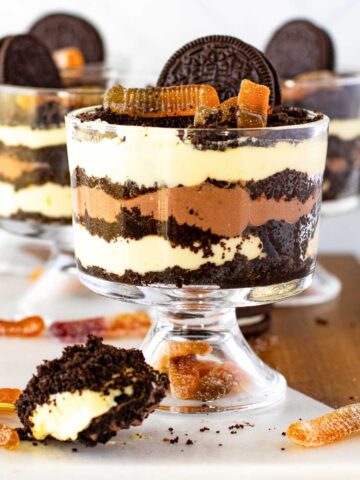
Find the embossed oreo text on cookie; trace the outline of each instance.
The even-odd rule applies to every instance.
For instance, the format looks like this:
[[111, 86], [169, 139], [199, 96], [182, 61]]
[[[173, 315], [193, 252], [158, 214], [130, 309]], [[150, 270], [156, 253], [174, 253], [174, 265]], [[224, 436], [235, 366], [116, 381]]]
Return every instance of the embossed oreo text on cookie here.
[[234, 37], [218, 35], [214, 35], [197, 39], [187, 44], [173, 54], [164, 67], [158, 80], [158, 86], [163, 86], [187, 84], [211, 84], [216, 88], [222, 101], [228, 98], [238, 95], [241, 81], [246, 78], [269, 87], [271, 91], [270, 104], [276, 105], [281, 103], [279, 81], [275, 70], [265, 56], [254, 47]]

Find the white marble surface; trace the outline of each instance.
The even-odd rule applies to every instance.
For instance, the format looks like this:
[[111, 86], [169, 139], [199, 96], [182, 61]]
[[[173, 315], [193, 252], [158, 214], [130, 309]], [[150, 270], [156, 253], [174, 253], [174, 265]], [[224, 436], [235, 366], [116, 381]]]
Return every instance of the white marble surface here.
[[[62, 480], [66, 478], [73, 480], [107, 478], [162, 480], [182, 480], [186, 477], [192, 480], [200, 479], [213, 480], [229, 474], [230, 478], [279, 480], [306, 479], [357, 479], [360, 468], [359, 446], [360, 438], [354, 437], [328, 447], [315, 449], [306, 449], [292, 444], [282, 434], [290, 423], [300, 418], [306, 419], [325, 413], [329, 408], [289, 388], [285, 402], [266, 410], [251, 412], [189, 416], [155, 413], [140, 426], [120, 433], [112, 443], [92, 449], [76, 445], [78, 452], [72, 452], [73, 446], [50, 441], [47, 446], [23, 442], [17, 451], [11, 452], [0, 450], [0, 480]], [[35, 340], [10, 340], [0, 339], [0, 385], [10, 387], [23, 387], [34, 370], [36, 364], [45, 358], [52, 358], [60, 353], [62, 346], [54, 340], [42, 338]], [[232, 435], [227, 427], [241, 421], [251, 422], [255, 427], [247, 427]], [[162, 440], [171, 436], [168, 430], [169, 426], [174, 428], [174, 436], [179, 436], [179, 443], [172, 445]], [[184, 444], [189, 437], [195, 442], [191, 447]], [[205, 426], [211, 429], [202, 433], [198, 430]], [[9, 420], [9, 416], [5, 418], [0, 416], [0, 422]], [[131, 346], [122, 342], [117, 342], [119, 346]], [[144, 439], [135, 438], [136, 433], [140, 434]]]
[[[120, 433], [114, 443], [92, 449], [78, 447], [79, 452], [72, 452], [72, 446], [51, 442], [46, 447], [40, 444], [36, 447], [24, 442], [16, 452], [0, 451], [0, 480], [62, 480], [66, 478], [73, 480], [107, 478], [138, 479], [136, 478], [182, 480], [191, 474], [191, 479], [218, 479], [222, 475], [245, 479], [282, 479], [327, 478], [357, 479], [360, 469], [359, 436], [329, 447], [309, 450], [294, 446], [281, 434], [291, 422], [316, 416], [328, 411], [328, 407], [289, 389], [286, 401], [272, 408], [259, 412], [246, 412], [239, 414], [176, 416], [156, 412], [141, 427]], [[63, 345], [52, 338], [44, 336], [38, 339], [25, 340], [0, 338], [0, 387], [24, 387], [38, 364], [44, 359], [50, 359], [60, 355]], [[19, 253], [17, 240], [0, 246], [6, 253], [0, 261], [0, 317], [9, 317], [13, 315], [22, 296], [30, 286], [25, 274], [41, 262], [37, 256], [29, 257]], [[53, 301], [49, 301], [58, 319], [76, 315], [103, 313], [105, 308], [116, 312], [131, 306], [100, 298], [76, 287], [75, 281], [69, 289], [65, 281], [66, 303], [61, 296], [61, 292], [56, 293], [52, 282]], [[242, 429], [235, 435], [230, 434], [228, 426], [240, 421], [252, 422], [255, 427]], [[174, 445], [165, 444], [162, 439], [170, 436], [167, 430], [170, 425], [175, 429], [175, 435], [179, 435], [179, 443]], [[117, 342], [118, 346], [138, 346], [137, 341], [131, 343]], [[133, 436], [137, 432], [145, 436], [146, 440], [135, 440]], [[188, 437], [196, 441], [192, 447], [184, 445]], [[211, 429], [203, 433], [198, 432], [203, 425]], [[19, 266], [14, 275], [8, 275], [15, 265]], [[80, 294], [82, 299], [75, 302], [73, 297]], [[11, 419], [0, 416], [0, 422]]]

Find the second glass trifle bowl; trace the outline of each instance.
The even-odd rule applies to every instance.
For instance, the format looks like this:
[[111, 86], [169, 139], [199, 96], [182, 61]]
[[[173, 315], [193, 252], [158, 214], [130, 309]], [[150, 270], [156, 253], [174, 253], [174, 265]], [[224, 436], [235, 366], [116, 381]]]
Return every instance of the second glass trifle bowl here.
[[[50, 242], [51, 257], [42, 276], [25, 294], [16, 307], [15, 317], [31, 314], [41, 314], [47, 318], [55, 313], [52, 308], [53, 301], [52, 294], [62, 290], [58, 285], [61, 274], [74, 268], [73, 249], [71, 195], [64, 120], [64, 116], [73, 109], [88, 106], [101, 101], [106, 88], [117, 80], [115, 72], [106, 66], [99, 65], [95, 67], [84, 67], [81, 71], [82, 84], [71, 88], [45, 88], [9, 85], [0, 85], [0, 227], [8, 232], [34, 239]], [[65, 290], [69, 287], [68, 277], [64, 275], [62, 285]], [[66, 83], [67, 74], [62, 72], [62, 80]]]
[[270, 405], [283, 397], [286, 385], [284, 378], [262, 362], [248, 346], [237, 325], [234, 307], [272, 303], [299, 293], [310, 284], [315, 265], [322, 179], [326, 155], [328, 118], [317, 119], [309, 112], [310, 123], [292, 126], [245, 129], [162, 128], [150, 126], [116, 125], [97, 119], [95, 108], [76, 110], [66, 116], [67, 140], [73, 198], [75, 251], [81, 281], [95, 292], [113, 298], [155, 307], [155, 321], [142, 346], [146, 360], [157, 368], [168, 373], [171, 385], [168, 396], [160, 408], [167, 411], [190, 413], [232, 411]]

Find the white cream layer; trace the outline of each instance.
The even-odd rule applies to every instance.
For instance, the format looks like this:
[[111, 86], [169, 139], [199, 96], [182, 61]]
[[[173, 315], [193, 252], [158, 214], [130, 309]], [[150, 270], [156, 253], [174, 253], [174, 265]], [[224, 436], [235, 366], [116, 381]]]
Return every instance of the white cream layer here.
[[107, 177], [113, 182], [122, 184], [129, 180], [149, 188], [155, 184], [173, 187], [178, 185], [191, 186], [201, 183], [208, 178], [226, 182], [259, 180], [289, 168], [312, 175], [322, 174], [325, 162], [327, 144], [324, 139], [305, 140], [296, 144], [283, 141], [267, 147], [253, 147], [229, 148], [224, 151], [202, 150], [195, 149], [191, 143], [184, 143], [176, 136], [176, 132], [161, 128], [119, 127], [117, 129], [118, 136], [114, 138], [104, 138], [98, 142], [74, 140], [71, 130], [68, 135], [68, 153], [71, 172], [77, 167], [83, 168], [88, 176]]
[[329, 128], [329, 135], [337, 136], [339, 138], [346, 141], [354, 139], [360, 135], [360, 117], [355, 119], [334, 119], [330, 121]]
[[0, 126], [0, 142], [2, 142], [8, 146], [25, 146], [34, 149], [59, 145], [66, 143], [66, 135], [64, 127], [41, 129], [33, 129], [29, 126], [23, 125], [25, 126]]
[[0, 182], [0, 216], [4, 217], [8, 217], [20, 210], [31, 213], [38, 213], [48, 217], [72, 217], [71, 192], [71, 188], [67, 186], [63, 186], [49, 182], [41, 186], [34, 185], [15, 191], [14, 187], [11, 183]]
[[96, 266], [118, 275], [123, 275], [129, 269], [140, 274], [154, 271], [158, 272], [176, 266], [190, 270], [196, 270], [206, 263], [210, 262], [218, 266], [232, 260], [237, 252], [243, 254], [250, 260], [263, 255], [263, 245], [259, 238], [254, 236], [238, 237], [223, 240], [223, 247], [218, 244], [212, 247], [213, 256], [204, 258], [202, 250], [194, 252], [188, 248], [177, 246], [173, 247], [169, 241], [161, 237], [153, 235], [146, 236], [138, 240], [121, 238], [108, 242], [98, 236], [92, 235], [81, 225], [75, 223], [74, 229], [75, 252], [84, 267]]
[[48, 436], [51, 436], [61, 441], [76, 440], [79, 433], [88, 427], [93, 419], [104, 414], [117, 404], [114, 399], [121, 393], [119, 390], [110, 390], [108, 396], [99, 392], [88, 390], [83, 391], [58, 393], [50, 396], [48, 403], [36, 407], [30, 419], [33, 424], [32, 433], [35, 439], [42, 440]]

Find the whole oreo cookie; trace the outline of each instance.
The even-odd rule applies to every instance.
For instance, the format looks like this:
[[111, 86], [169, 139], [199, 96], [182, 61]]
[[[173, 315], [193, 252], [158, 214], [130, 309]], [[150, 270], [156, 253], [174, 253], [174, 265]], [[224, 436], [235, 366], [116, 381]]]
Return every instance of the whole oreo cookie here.
[[61, 81], [59, 73], [50, 53], [45, 46], [37, 39], [30, 35], [17, 35], [5, 37], [0, 41], [0, 83], [7, 84], [45, 88], [57, 88], [61, 87]]
[[82, 52], [86, 63], [100, 62], [104, 60], [104, 49], [103, 42], [98, 32], [93, 25], [83, 18], [77, 16], [59, 13], [45, 16], [36, 22], [30, 29], [30, 33], [39, 39], [52, 51], [67, 47], [76, 47]]
[[292, 78], [301, 73], [320, 70], [333, 70], [335, 62], [335, 55], [333, 43], [328, 33], [307, 20], [295, 20], [285, 24], [276, 31], [271, 38], [266, 48], [265, 53], [277, 70], [282, 79]]
[[246, 78], [269, 87], [271, 91], [270, 100], [270, 105], [277, 105], [281, 103], [279, 80], [276, 72], [268, 59], [254, 47], [234, 37], [218, 35], [213, 35], [197, 39], [187, 44], [173, 54], [164, 67], [157, 82], [157, 86], [165, 86], [187, 84], [210, 84], [217, 89], [221, 101], [238, 95], [241, 81]]

